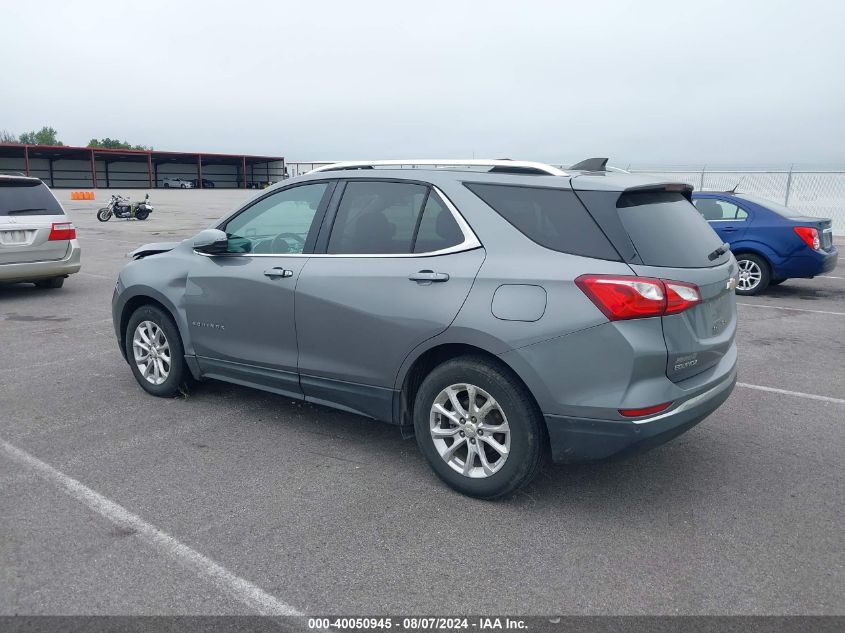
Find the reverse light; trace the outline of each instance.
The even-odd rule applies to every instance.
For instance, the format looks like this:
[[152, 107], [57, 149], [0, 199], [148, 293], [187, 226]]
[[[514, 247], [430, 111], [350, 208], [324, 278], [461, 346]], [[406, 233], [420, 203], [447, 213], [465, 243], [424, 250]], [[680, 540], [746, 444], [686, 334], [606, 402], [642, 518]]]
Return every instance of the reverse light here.
[[802, 227], [794, 227], [795, 232], [807, 245], [815, 250], [820, 250], [820, 240], [818, 231], [816, 228], [808, 227]]
[[575, 283], [607, 318], [612, 321], [652, 317], [678, 313], [688, 309], [702, 301], [698, 287], [690, 283], [633, 276], [593, 275], [588, 274], [576, 278]]
[[664, 403], [642, 408], [622, 409], [618, 410], [620, 414], [626, 417], [638, 417], [655, 414], [663, 411], [667, 409], [671, 406], [672, 402]]
[[61, 223], [52, 223], [51, 230], [48, 239], [49, 241], [70, 240], [76, 238], [76, 231], [74, 225], [70, 222], [65, 222]]

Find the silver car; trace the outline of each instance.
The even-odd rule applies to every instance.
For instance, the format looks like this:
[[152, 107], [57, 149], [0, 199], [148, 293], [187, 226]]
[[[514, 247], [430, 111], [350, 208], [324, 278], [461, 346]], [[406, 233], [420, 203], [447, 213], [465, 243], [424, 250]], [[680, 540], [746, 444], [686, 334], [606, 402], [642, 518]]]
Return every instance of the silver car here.
[[533, 162], [414, 160], [334, 164], [270, 188], [191, 240], [142, 246], [119, 275], [113, 296], [113, 319], [119, 346], [139, 384], [152, 395], [174, 396], [191, 380], [219, 379], [387, 421], [415, 435], [421, 451], [439, 477], [464, 494], [490, 499], [510, 493], [532, 480], [547, 452], [558, 463], [597, 460], [627, 455], [664, 443], [701, 421], [729, 397], [736, 379], [736, 260], [691, 204], [688, 185], [604, 170], [605, 161], [590, 161], [568, 171]]
[[33, 282], [39, 286], [49, 288], [60, 288], [68, 275], [78, 272], [81, 266], [81, 251], [76, 238], [76, 231], [57, 199], [40, 179], [0, 174], [0, 283], [21, 282]]

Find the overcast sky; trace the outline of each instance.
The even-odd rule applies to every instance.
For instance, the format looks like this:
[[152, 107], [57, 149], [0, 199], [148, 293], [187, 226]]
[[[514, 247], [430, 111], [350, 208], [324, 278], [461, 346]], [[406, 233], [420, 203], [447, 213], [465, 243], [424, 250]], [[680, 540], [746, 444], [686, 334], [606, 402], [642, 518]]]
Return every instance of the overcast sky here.
[[623, 1], [301, 0], [296, 2], [112, 0], [43, 1], [2, 3], [0, 128], [17, 133], [52, 124], [65, 144], [85, 145], [91, 137], [115, 137], [161, 149], [285, 155], [289, 160], [416, 157], [505, 157], [568, 162], [591, 156], [610, 156], [613, 164], [845, 164], [845, 3], [840, 0], [764, 1], [653, 0]]

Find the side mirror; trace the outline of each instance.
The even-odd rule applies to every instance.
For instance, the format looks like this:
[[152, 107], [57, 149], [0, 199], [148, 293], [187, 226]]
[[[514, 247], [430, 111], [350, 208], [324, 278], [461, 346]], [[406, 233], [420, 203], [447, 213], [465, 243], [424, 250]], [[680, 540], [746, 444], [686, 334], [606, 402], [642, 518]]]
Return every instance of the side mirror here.
[[196, 235], [193, 240], [193, 249], [198, 252], [206, 254], [218, 254], [226, 252], [228, 247], [228, 238], [225, 232], [218, 229], [205, 229]]

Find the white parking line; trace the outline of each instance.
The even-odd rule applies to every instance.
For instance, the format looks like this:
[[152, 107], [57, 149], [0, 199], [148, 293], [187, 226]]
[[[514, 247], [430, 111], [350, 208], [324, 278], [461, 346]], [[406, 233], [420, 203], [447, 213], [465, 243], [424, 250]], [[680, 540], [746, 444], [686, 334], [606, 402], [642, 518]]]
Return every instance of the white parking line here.
[[777, 310], [792, 311], [813, 313], [833, 315], [845, 316], [845, 312], [840, 312], [817, 310], [797, 308], [756, 304], [737, 302], [737, 305], [759, 308], [775, 309]]
[[29, 469], [43, 479], [55, 485], [64, 492], [121, 528], [130, 530], [143, 541], [211, 582], [220, 589], [261, 615], [290, 616], [302, 615], [296, 609], [280, 601], [249, 581], [238, 576], [117, 504], [35, 457], [0, 438], [0, 448], [10, 458]]
[[751, 384], [739, 382], [736, 382], [737, 386], [752, 389], [768, 392], [776, 393], [793, 396], [845, 405], [845, 399], [837, 398], [782, 389]]

